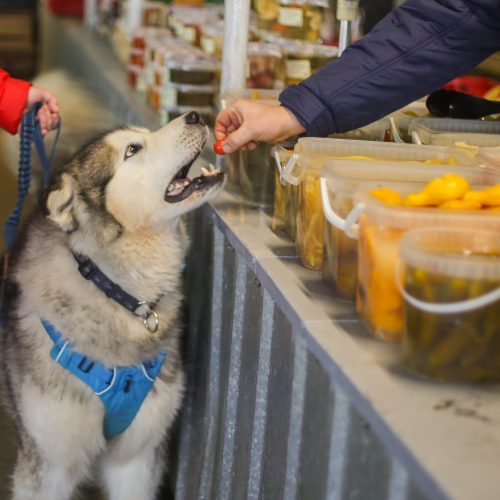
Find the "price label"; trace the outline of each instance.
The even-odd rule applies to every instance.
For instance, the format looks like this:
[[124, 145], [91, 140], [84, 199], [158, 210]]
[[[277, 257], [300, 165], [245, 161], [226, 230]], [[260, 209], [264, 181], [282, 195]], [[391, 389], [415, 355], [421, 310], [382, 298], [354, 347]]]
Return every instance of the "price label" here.
[[284, 26], [297, 27], [303, 27], [303, 12], [301, 8], [281, 7], [279, 10], [278, 22]]
[[291, 79], [298, 80], [303, 80], [311, 76], [311, 64], [309, 60], [286, 60], [286, 76]]

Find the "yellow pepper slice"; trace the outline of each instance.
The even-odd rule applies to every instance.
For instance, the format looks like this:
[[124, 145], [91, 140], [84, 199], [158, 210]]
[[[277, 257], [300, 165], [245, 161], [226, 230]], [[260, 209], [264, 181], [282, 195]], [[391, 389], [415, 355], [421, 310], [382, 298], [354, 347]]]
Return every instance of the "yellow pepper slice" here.
[[436, 206], [450, 200], [455, 200], [463, 198], [470, 188], [468, 181], [462, 177], [453, 173], [449, 173], [439, 178], [433, 180], [428, 183], [421, 192], [408, 195], [404, 200], [404, 205], [413, 207], [424, 206]]
[[447, 209], [468, 210], [474, 210], [481, 209], [482, 206], [480, 202], [475, 200], [470, 200], [460, 199], [458, 200], [450, 200], [443, 203], [439, 205], [439, 208]]
[[486, 206], [491, 207], [496, 207], [500, 206], [500, 184], [495, 185], [480, 191], [471, 191], [467, 192], [464, 196], [464, 200], [469, 201], [477, 201]]
[[371, 195], [383, 202], [387, 204], [396, 206], [398, 205], [402, 205], [403, 200], [401, 194], [389, 188], [385, 187], [383, 188], [373, 189], [369, 191]]

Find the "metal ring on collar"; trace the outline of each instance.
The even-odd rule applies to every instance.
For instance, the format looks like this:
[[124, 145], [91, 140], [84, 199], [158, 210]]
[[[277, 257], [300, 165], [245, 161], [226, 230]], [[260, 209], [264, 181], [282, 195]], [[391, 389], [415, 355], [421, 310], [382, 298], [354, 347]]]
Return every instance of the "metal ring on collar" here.
[[[143, 323], [147, 330], [152, 333], [156, 333], [158, 331], [159, 325], [159, 319], [157, 313], [154, 311], [149, 311], [149, 315], [148, 313], [144, 318], [143, 316]], [[153, 327], [150, 327], [149, 320], [153, 315], [153, 317], [155, 322]]]

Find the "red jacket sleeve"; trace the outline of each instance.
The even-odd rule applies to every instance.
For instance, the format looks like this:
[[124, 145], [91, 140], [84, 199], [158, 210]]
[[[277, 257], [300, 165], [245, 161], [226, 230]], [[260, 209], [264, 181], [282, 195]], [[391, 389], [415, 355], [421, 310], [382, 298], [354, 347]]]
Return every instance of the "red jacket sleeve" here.
[[5, 71], [0, 69], [0, 127], [13, 134], [17, 133], [18, 128], [21, 120], [26, 103], [31, 83], [23, 80], [14, 79]]

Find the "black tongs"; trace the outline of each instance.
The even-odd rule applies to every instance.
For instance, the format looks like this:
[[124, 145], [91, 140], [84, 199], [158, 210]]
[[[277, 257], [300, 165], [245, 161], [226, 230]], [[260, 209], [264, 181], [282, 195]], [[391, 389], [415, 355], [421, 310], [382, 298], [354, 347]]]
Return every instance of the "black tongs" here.
[[433, 116], [442, 117], [448, 117], [468, 119], [472, 119], [479, 118], [493, 114], [500, 113], [500, 101], [493, 101], [472, 95], [452, 90], [440, 89], [430, 94], [426, 101], [427, 108]]

